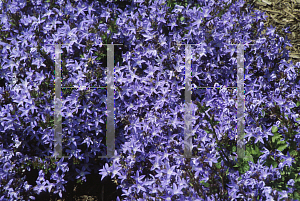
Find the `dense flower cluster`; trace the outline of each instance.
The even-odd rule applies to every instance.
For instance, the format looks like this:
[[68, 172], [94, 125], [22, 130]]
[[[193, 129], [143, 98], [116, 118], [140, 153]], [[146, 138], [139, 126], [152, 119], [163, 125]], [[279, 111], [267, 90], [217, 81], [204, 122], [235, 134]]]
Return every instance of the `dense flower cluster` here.
[[[243, 175], [233, 169], [234, 160], [225, 162], [229, 153], [223, 153], [219, 151], [221, 143], [216, 143], [234, 138], [236, 122], [232, 123], [237, 111], [232, 106], [232, 101], [235, 94], [229, 94], [227, 90], [219, 90], [206, 89], [204, 96], [201, 90], [196, 91], [196, 101], [200, 102], [210, 108], [202, 113], [196, 113], [197, 109], [193, 103], [194, 129], [193, 146], [196, 150], [197, 159], [178, 159], [174, 157], [182, 154], [183, 144], [183, 117], [183, 108], [181, 96], [184, 77], [184, 48], [177, 49], [172, 43], [184, 41], [189, 44], [203, 44], [192, 49], [192, 54], [200, 56], [193, 61], [193, 73], [198, 74], [193, 79], [193, 83], [197, 86], [211, 86], [215, 83], [225, 86], [235, 86], [236, 80], [234, 69], [237, 65], [236, 60], [233, 56], [235, 49], [222, 44], [231, 43], [253, 43], [257, 45], [249, 47], [245, 53], [246, 85], [246, 105], [248, 116], [246, 116], [246, 143], [251, 144], [261, 142], [259, 149], [269, 150], [263, 146], [270, 136], [274, 135], [271, 131], [277, 119], [259, 118], [262, 110], [269, 111], [275, 107], [279, 109], [281, 114], [285, 114], [291, 125], [287, 124], [280, 128], [282, 132], [286, 129], [290, 136], [286, 136], [285, 140], [296, 145], [297, 149], [292, 153], [295, 157], [299, 148], [299, 129], [295, 126], [299, 116], [294, 108], [299, 100], [299, 78], [296, 73], [299, 68], [299, 63], [295, 66], [287, 63], [287, 53], [284, 49], [282, 54], [279, 47], [285, 46], [289, 44], [287, 40], [274, 34], [274, 28], [268, 28], [267, 37], [261, 34], [263, 27], [263, 14], [256, 12], [256, 17], [243, 12], [236, 12], [243, 7], [242, 1], [231, 7], [221, 18], [209, 19], [220, 5], [216, 4], [204, 4], [200, 9], [177, 6], [173, 11], [169, 11], [164, 1], [156, 1], [148, 7], [142, 4], [133, 11], [129, 10], [122, 13], [122, 20], [117, 21], [121, 33], [125, 36], [124, 43], [128, 43], [134, 50], [135, 55], [125, 56], [127, 63], [142, 69], [144, 73], [137, 80], [132, 88], [138, 90], [139, 98], [131, 107], [136, 108], [131, 115], [136, 117], [125, 131], [131, 131], [129, 141], [122, 145], [122, 159], [113, 161], [113, 166], [108, 170], [102, 169], [101, 173], [109, 171], [113, 172], [117, 168], [123, 167], [119, 173], [120, 185], [126, 197], [132, 199], [152, 199], [160, 197], [166, 200], [189, 199], [193, 200], [206, 198], [212, 200], [243, 198], [247, 200], [255, 198], [270, 200], [275, 197], [284, 198], [295, 189], [289, 187], [287, 191], [278, 192], [270, 187], [270, 183], [274, 182], [281, 177], [280, 173], [286, 165], [290, 168], [296, 160], [288, 154], [289, 162], [285, 162], [287, 154], [282, 154], [281, 149], [276, 150], [279, 157], [278, 167], [261, 166], [259, 161], [271, 156], [271, 151], [255, 158], [256, 164], [249, 160], [250, 167]], [[258, 24], [257, 35], [253, 35], [253, 27], [251, 23]], [[148, 64], [160, 67], [149, 72]], [[139, 108], [150, 112], [141, 117]], [[146, 105], [140, 101], [151, 97]], [[210, 129], [210, 136], [205, 132], [205, 128]], [[170, 27], [166, 33], [162, 32], [165, 27]], [[206, 114], [212, 118], [204, 121]], [[220, 124], [213, 125], [211, 120], [216, 121]], [[206, 184], [214, 184], [207, 188]], [[184, 20], [179, 24], [180, 17]], [[222, 174], [229, 170], [229, 174]], [[157, 81], [151, 82], [151, 78]], [[129, 88], [132, 82], [128, 82]], [[227, 178], [227, 184], [223, 181]]]
[[[98, 171], [102, 178], [108, 177], [117, 179], [119, 188], [123, 190], [122, 200], [154, 200], [158, 198], [165, 200], [233, 200], [240, 198], [246, 200], [266, 200], [283, 199], [294, 194], [300, 184], [300, 175], [291, 173], [300, 163], [297, 157], [300, 147], [299, 113], [300, 95], [299, 64], [288, 63], [287, 39], [277, 35], [273, 26], [263, 33], [265, 16], [256, 10], [253, 15], [242, 0], [231, 5], [221, 17], [216, 15], [228, 0], [218, 2], [199, 0], [197, 7], [175, 5], [171, 9], [165, 0], [143, 1], [135, 7], [126, 7], [123, 11], [113, 3], [59, 1], [44, 3], [39, 1], [11, 0], [0, 4], [1, 30], [0, 34], [1, 60], [0, 76], [2, 85], [0, 89], [1, 106], [0, 111], [0, 190], [1, 200], [34, 199], [36, 194], [46, 191], [62, 196], [65, 190], [65, 184], [75, 178], [85, 181], [87, 174]], [[103, 43], [111, 43], [124, 44], [123, 63], [118, 62], [115, 67], [116, 105], [116, 152], [121, 158], [97, 160], [97, 156], [105, 155], [106, 89], [80, 90], [67, 90], [62, 96], [63, 136], [63, 152], [69, 159], [44, 158], [53, 154], [54, 85], [55, 47], [46, 44], [69, 43], [62, 47], [62, 86], [106, 86], [105, 65], [100, 57]], [[236, 124], [236, 110], [234, 102], [237, 90], [219, 89], [193, 89], [192, 105], [193, 153], [197, 158], [175, 158], [183, 155], [184, 141], [184, 109], [185, 45], [177, 46], [177, 42], [188, 44], [202, 44], [192, 47], [192, 83], [196, 86], [236, 86], [236, 46], [225, 45], [231, 43], [254, 43], [245, 47], [245, 131], [246, 155], [253, 155], [253, 160], [245, 160], [240, 163], [229, 156], [236, 151], [229, 148], [235, 144]], [[35, 186], [28, 184], [26, 174], [35, 165], [40, 168]]]
[[[108, 32], [107, 22], [112, 8], [97, 4], [90, 3], [63, 1], [57, 1], [49, 3], [42, 3], [38, 1], [7, 1], [2, 4], [1, 15], [1, 78], [4, 83], [1, 87], [1, 125], [0, 129], [1, 135], [1, 171], [0, 194], [1, 200], [5, 198], [18, 199], [34, 198], [34, 194], [46, 191], [62, 196], [65, 183], [75, 178], [85, 180], [85, 175], [91, 172], [90, 166], [95, 167], [95, 172], [105, 164], [94, 160], [95, 156], [105, 155], [105, 145], [102, 141], [105, 137], [105, 106], [101, 105], [105, 99], [105, 89], [95, 89], [89, 94], [83, 94], [78, 89], [69, 94], [64, 93], [62, 106], [64, 142], [63, 147], [63, 153], [68, 153], [69, 159], [54, 160], [44, 157], [53, 155], [53, 145], [54, 85], [54, 69], [55, 47], [46, 44], [69, 43], [69, 46], [61, 48], [68, 54], [66, 64], [63, 64], [63, 79], [62, 86], [69, 86], [82, 85], [83, 81], [98, 86], [105, 86], [105, 78], [99, 79], [104, 73], [104, 68], [98, 60], [92, 66], [88, 61], [95, 47], [101, 47], [102, 39], [98, 37]], [[26, 183], [26, 173], [33, 166], [40, 168], [35, 187]], [[74, 158], [84, 162], [74, 166]], [[94, 73], [97, 69], [97, 74], [86, 75], [89, 68]], [[91, 41], [95, 41], [93, 45], [87, 45]], [[96, 13], [102, 16], [95, 18]], [[76, 59], [81, 55], [81, 59]], [[54, 168], [51, 164], [56, 164]]]

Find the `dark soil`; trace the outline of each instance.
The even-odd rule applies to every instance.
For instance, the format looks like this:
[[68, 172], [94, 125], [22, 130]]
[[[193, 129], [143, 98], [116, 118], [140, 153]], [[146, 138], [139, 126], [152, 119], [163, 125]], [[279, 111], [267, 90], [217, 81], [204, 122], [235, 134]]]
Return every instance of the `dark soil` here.
[[[122, 195], [121, 189], [116, 189], [117, 185], [107, 177], [101, 181], [101, 176], [98, 174], [91, 174], [86, 176], [86, 182], [82, 184], [78, 184], [75, 182], [69, 181], [65, 187], [67, 191], [63, 193], [63, 197], [61, 200], [57, 195], [53, 195], [53, 193], [43, 192], [39, 195], [35, 196], [37, 201], [41, 200], [46, 201], [115, 201], [118, 195], [121, 199], [121, 193]], [[37, 178], [37, 175], [34, 175], [34, 171], [31, 171], [28, 176], [31, 176], [31, 178]]]

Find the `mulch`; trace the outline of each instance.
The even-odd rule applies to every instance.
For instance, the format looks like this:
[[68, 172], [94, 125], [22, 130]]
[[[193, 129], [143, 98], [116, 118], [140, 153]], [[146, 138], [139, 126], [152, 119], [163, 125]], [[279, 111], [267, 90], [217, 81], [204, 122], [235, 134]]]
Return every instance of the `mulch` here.
[[[255, 10], [263, 11], [268, 16], [265, 23], [265, 27], [270, 27], [271, 25], [276, 28], [277, 35], [285, 36], [286, 35], [289, 40], [292, 47], [286, 45], [286, 49], [290, 51], [289, 58], [288, 62], [292, 61], [294, 65], [298, 62], [300, 62], [300, 0], [246, 0], [247, 3], [253, 5]], [[290, 33], [286, 34], [282, 29], [289, 28]]]

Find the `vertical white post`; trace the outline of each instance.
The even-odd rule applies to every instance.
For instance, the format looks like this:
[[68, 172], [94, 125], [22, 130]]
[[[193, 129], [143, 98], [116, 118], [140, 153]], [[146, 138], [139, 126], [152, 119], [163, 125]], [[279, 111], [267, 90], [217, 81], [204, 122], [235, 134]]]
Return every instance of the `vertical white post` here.
[[245, 156], [244, 132], [245, 126], [244, 111], [245, 113], [244, 83], [244, 45], [240, 44], [237, 47], [237, 136], [237, 150], [238, 158], [244, 158]]
[[115, 131], [114, 110], [114, 45], [108, 44], [107, 47], [107, 62], [108, 66], [107, 77], [107, 125], [106, 123], [107, 131], [106, 135], [107, 155], [108, 157], [112, 157], [114, 156], [115, 146]]
[[180, 156], [176, 158], [198, 158], [194, 156], [192, 156], [192, 150], [193, 146], [192, 141], [192, 119], [191, 98], [192, 93], [191, 86], [191, 58], [191, 45], [200, 45], [198, 44], [177, 44], [180, 45], [185, 45], [185, 106], [184, 123], [185, 121], [184, 130], [184, 157]]
[[106, 137], [107, 155], [105, 156], [98, 156], [98, 158], [117, 158], [121, 156], [114, 156], [115, 148], [115, 118], [114, 109], [115, 111], [114, 102], [114, 51], [114, 45], [123, 45], [121, 44], [104, 44], [107, 45], [107, 63], [108, 67], [107, 74], [107, 121], [106, 128], [107, 132], [106, 133]]
[[56, 157], [60, 158], [63, 157], [67, 158], [67, 156], [62, 156], [62, 119], [61, 110], [62, 106], [61, 93], [61, 52], [62, 54], [61, 47], [63, 45], [69, 45], [67, 44], [45, 44], [48, 45], [55, 45], [55, 87], [54, 108], [54, 155], [52, 156], [46, 156], [46, 158]]
[[[244, 91], [245, 93], [244, 86], [244, 45], [242, 44], [238, 44], [237, 47], [237, 154], [237, 158], [242, 159], [249, 159], [253, 160], [253, 156], [245, 156], [245, 143], [244, 138], [245, 134], [244, 129], [245, 131], [245, 120], [244, 116], [245, 110], [245, 98]], [[254, 44], [247, 44], [250, 45], [256, 45]], [[231, 45], [236, 45], [234, 44], [228, 44]]]
[[62, 119], [61, 110], [62, 106], [61, 93], [61, 44], [56, 44], [55, 47], [55, 104], [54, 123], [55, 134], [54, 137], [54, 156], [58, 156], [60, 159], [62, 156]]
[[191, 60], [191, 45], [189, 44], [185, 46], [185, 56], [186, 54], [185, 61], [185, 111], [184, 118], [185, 122], [184, 131], [184, 153], [185, 157], [190, 158], [192, 157], [192, 123], [191, 119], [192, 115], [191, 106]]

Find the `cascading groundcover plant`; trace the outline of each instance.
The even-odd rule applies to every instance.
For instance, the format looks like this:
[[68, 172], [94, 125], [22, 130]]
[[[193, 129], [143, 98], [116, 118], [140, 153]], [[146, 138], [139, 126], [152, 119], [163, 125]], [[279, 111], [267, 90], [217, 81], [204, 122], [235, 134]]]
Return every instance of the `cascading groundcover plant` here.
[[[278, 36], [271, 26], [263, 36], [263, 14], [255, 11], [255, 16], [249, 14], [250, 9], [245, 6], [243, 1], [236, 2], [221, 16], [216, 15], [227, 2], [198, 1], [199, 7], [186, 7], [175, 5], [174, 9], [168, 9], [166, 1], [145, 1], [133, 8], [127, 7], [123, 12], [113, 3], [106, 4], [63, 1], [43, 3], [36, 1], [11, 1], [1, 4], [1, 78], [6, 84], [0, 88], [1, 95], [0, 130], [1, 134], [0, 183], [0, 194], [2, 200], [31, 199], [44, 190], [63, 197], [66, 184], [75, 179], [85, 181], [85, 175], [99, 172], [102, 178], [110, 177], [117, 182], [124, 194], [117, 199], [126, 200], [160, 199], [169, 200], [234, 200], [240, 198], [244, 200], [275, 200], [290, 197], [299, 199], [299, 126], [300, 82], [299, 77], [299, 63], [295, 66], [287, 63], [288, 53], [285, 47], [289, 44], [286, 38]], [[115, 85], [117, 89], [115, 97], [116, 115], [116, 152], [121, 158], [96, 160], [97, 156], [105, 155], [105, 89], [97, 89], [89, 91], [67, 90], [63, 95], [63, 153], [71, 157], [64, 159], [44, 158], [53, 154], [53, 130], [54, 86], [49, 85], [54, 82], [54, 47], [45, 44], [72, 43], [63, 49], [62, 60], [62, 86], [102, 86], [106, 85], [104, 50], [103, 44], [110, 43], [125, 45], [125, 53], [119, 51], [115, 69]], [[254, 160], [238, 163], [229, 157], [235, 150], [236, 109], [233, 105], [237, 90], [217, 89], [193, 89], [192, 119], [193, 131], [193, 153], [198, 159], [175, 158], [183, 155], [184, 137], [184, 46], [177, 47], [176, 42], [190, 44], [204, 44], [200, 46], [192, 46], [193, 64], [193, 83], [197, 86], [236, 86], [236, 68], [235, 49], [224, 43], [256, 43], [245, 48], [245, 109], [246, 155], [252, 155]], [[35, 186], [28, 184], [25, 172], [30, 171], [33, 166], [38, 167], [39, 171]], [[117, 20], [110, 17], [118, 12]]]

